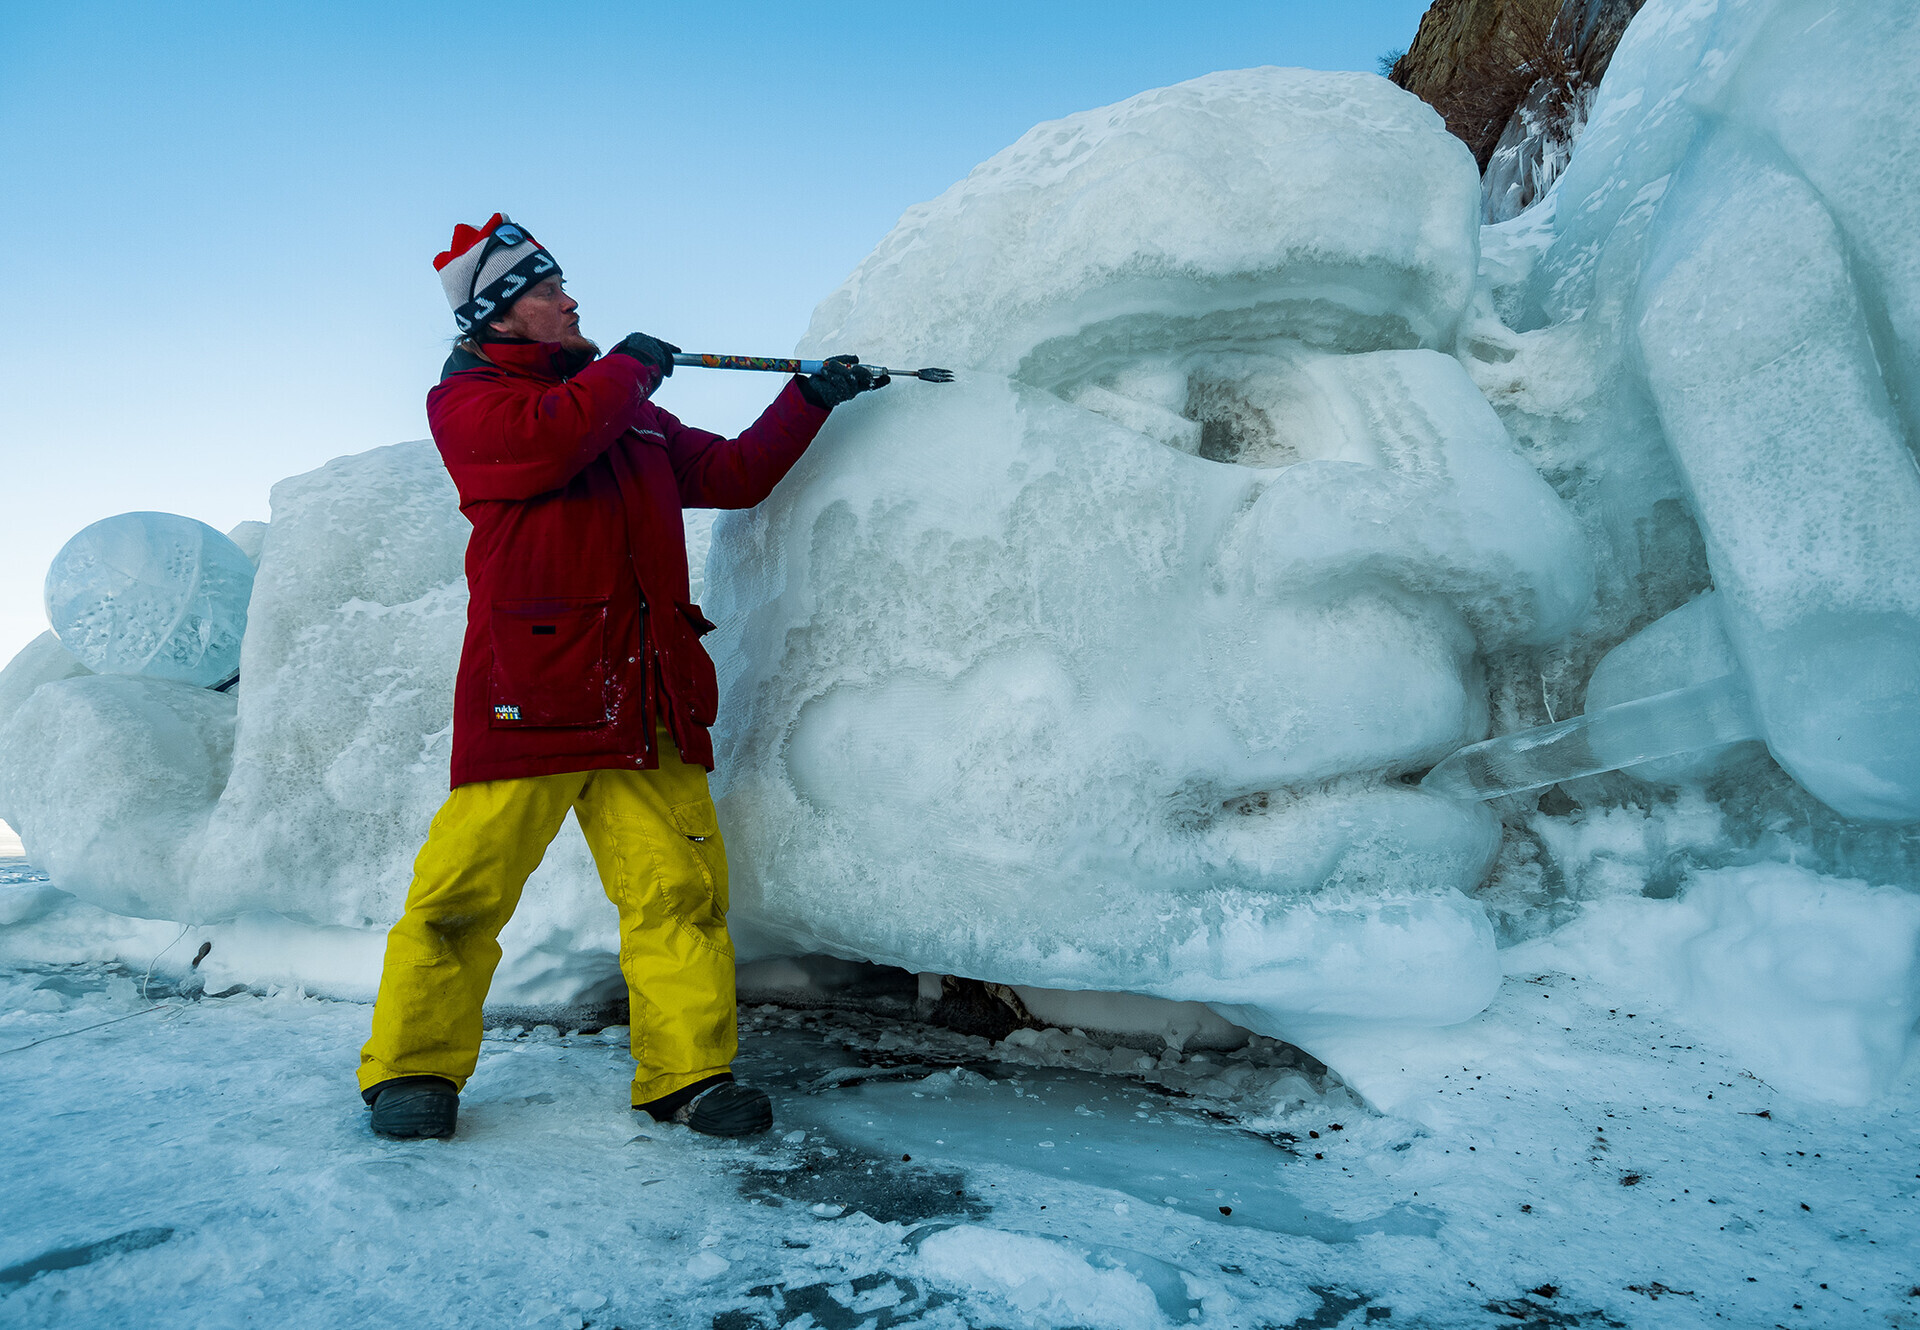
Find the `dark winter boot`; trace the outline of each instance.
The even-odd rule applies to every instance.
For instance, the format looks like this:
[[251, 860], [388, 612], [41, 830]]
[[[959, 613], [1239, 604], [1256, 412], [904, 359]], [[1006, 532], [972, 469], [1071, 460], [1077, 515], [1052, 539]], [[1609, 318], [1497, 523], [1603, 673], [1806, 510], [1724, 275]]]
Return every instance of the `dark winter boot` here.
[[680, 1123], [699, 1133], [724, 1137], [746, 1136], [768, 1130], [774, 1122], [770, 1102], [764, 1091], [736, 1083], [729, 1072], [718, 1077], [692, 1085], [636, 1108], [646, 1111], [657, 1121]]
[[459, 1092], [451, 1082], [435, 1076], [409, 1076], [386, 1081], [367, 1090], [363, 1096], [372, 1108], [371, 1128], [375, 1134], [398, 1139], [451, 1137], [455, 1130]]

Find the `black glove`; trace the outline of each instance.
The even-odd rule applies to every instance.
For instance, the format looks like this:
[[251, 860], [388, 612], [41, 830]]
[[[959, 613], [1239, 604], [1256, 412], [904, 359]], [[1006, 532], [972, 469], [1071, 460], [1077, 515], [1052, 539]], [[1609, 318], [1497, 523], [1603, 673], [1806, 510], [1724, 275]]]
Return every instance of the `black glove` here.
[[672, 376], [674, 368], [673, 355], [680, 351], [680, 347], [635, 331], [609, 350], [609, 354], [623, 354], [659, 370], [663, 378]]
[[800, 391], [807, 400], [818, 408], [829, 409], [847, 401], [860, 393], [883, 387], [890, 383], [890, 376], [883, 374], [877, 377], [852, 354], [827, 358], [820, 371], [800, 381]]

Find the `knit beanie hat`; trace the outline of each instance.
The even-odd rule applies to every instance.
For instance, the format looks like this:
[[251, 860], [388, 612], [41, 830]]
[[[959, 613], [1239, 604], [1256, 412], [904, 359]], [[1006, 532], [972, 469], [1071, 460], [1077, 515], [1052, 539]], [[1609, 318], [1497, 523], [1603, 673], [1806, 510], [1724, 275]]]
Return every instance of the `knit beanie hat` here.
[[531, 235], [500, 212], [477, 230], [464, 224], [456, 225], [449, 248], [434, 259], [459, 330], [467, 334], [478, 324], [504, 314], [511, 303], [533, 285], [562, 271], [555, 260]]

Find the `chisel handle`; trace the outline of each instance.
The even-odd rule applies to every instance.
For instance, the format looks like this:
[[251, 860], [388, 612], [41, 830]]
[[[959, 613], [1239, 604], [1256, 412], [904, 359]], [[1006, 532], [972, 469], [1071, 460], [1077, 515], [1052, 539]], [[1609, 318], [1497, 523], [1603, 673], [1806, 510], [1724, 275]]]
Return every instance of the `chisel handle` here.
[[[816, 360], [691, 353], [675, 353], [672, 360], [676, 367], [689, 367], [770, 372], [809, 375], [820, 372], [825, 362]], [[894, 370], [874, 365], [863, 365], [875, 377], [917, 378], [929, 382], [952, 382], [952, 372], [942, 369]]]

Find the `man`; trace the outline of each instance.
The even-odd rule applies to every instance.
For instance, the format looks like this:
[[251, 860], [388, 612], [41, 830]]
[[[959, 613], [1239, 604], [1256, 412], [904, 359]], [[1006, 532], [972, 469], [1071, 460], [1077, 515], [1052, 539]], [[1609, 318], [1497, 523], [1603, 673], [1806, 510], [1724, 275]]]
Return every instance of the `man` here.
[[556, 260], [524, 230], [499, 213], [478, 230], [461, 224], [436, 264], [462, 336], [426, 403], [432, 432], [473, 528], [465, 560], [471, 602], [456, 687], [450, 798], [432, 821], [401, 919], [392, 929], [359, 1081], [377, 1133], [392, 1137], [451, 1136], [460, 1090], [477, 1065], [483, 1001], [501, 953], [496, 938], [569, 809], [576, 814], [620, 923], [620, 963], [630, 991], [634, 1107], [713, 1135], [747, 1135], [772, 1125], [767, 1095], [734, 1081], [729, 1065], [737, 1050], [733, 955], [726, 924], [727, 866], [707, 783], [718, 686], [699, 638], [712, 627], [689, 600], [682, 506], [737, 508], [758, 504], [801, 455], [836, 404], [887, 382], [842, 356], [808, 379], [793, 378], [755, 424], [733, 440], [688, 427], [647, 400], [673, 368], [673, 346], [635, 332], [603, 356], [585, 336]]

